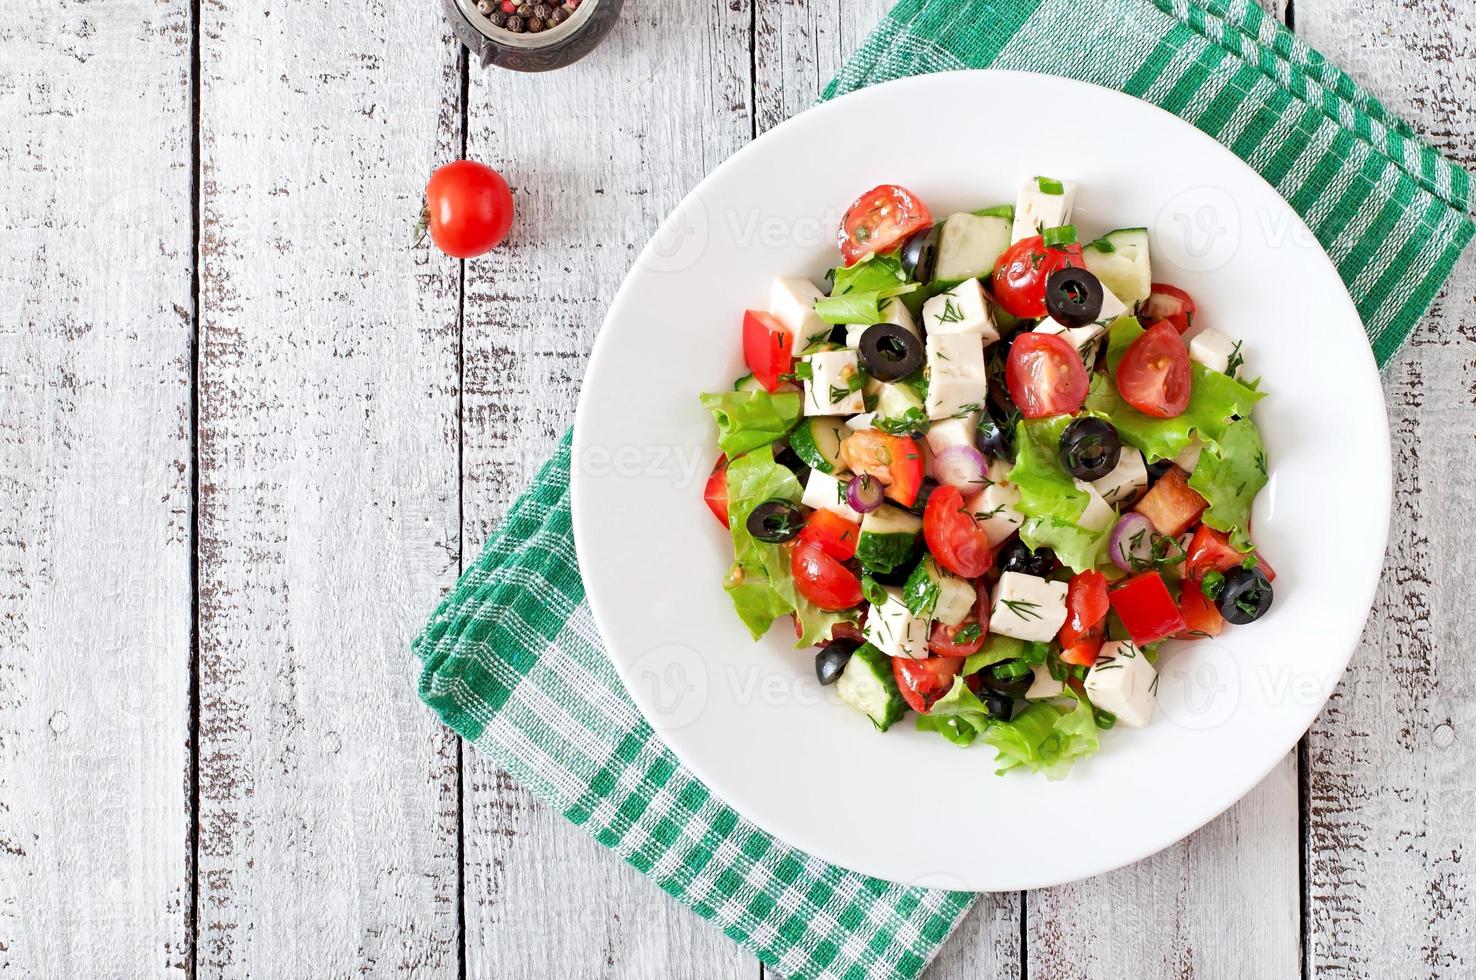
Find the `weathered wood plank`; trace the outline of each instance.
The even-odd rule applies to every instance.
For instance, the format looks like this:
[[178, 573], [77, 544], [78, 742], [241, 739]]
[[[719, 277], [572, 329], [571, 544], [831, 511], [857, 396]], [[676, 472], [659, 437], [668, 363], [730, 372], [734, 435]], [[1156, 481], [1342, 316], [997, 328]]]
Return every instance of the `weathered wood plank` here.
[[[1437, 306], [1384, 376], [1396, 464], [1393, 520], [1383, 582], [1364, 640], [1347, 675], [1309, 736], [1308, 770], [1309, 870], [1309, 969], [1318, 978], [1469, 976], [1476, 972], [1476, 925], [1469, 912], [1476, 895], [1470, 817], [1476, 810], [1476, 744], [1469, 735], [1476, 720], [1476, 677], [1469, 668], [1468, 639], [1476, 628], [1476, 611], [1470, 602], [1476, 534], [1470, 520], [1476, 497], [1470, 478], [1476, 458], [1476, 253], [1468, 252]], [[1476, 11], [1468, 4], [1297, 0], [1297, 30], [1467, 169], [1476, 168]]]
[[[628, 3], [616, 31], [588, 59], [555, 75], [533, 76], [474, 68], [470, 83], [469, 155], [501, 169], [513, 185], [520, 214], [508, 245], [466, 267], [463, 547], [471, 556], [570, 424], [588, 352], [611, 297], [658, 222], [702, 176], [750, 137], [750, 10], [737, 1], [704, 6]], [[539, 802], [475, 752], [465, 752], [465, 910], [469, 977], [755, 977], [755, 960]]]
[[458, 56], [434, 4], [378, 4], [344, 18], [308, 4], [254, 4], [207, 0], [201, 24], [201, 344], [199, 378], [199, 859], [198, 967], [201, 977], [456, 976], [459, 969], [457, 744], [417, 702], [407, 643], [456, 572], [459, 556], [457, 447], [458, 267], [412, 240], [426, 176], [459, 143]]
[[104, 8], [71, 1], [9, 8], [0, 24], [0, 338], [0, 972], [10, 977], [182, 976], [189, 966], [189, 742], [192, 261], [189, 4], [175, 0], [121, 0]]

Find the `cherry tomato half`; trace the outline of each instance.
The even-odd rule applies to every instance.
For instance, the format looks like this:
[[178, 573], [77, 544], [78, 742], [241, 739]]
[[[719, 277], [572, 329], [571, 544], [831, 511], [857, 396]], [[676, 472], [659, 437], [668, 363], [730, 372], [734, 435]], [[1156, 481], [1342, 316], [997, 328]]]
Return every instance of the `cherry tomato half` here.
[[1202, 524], [1195, 532], [1188, 549], [1185, 571], [1187, 577], [1200, 580], [1210, 571], [1224, 572], [1242, 563], [1247, 556], [1234, 548], [1230, 543], [1228, 534]]
[[860, 582], [856, 575], [837, 560], [829, 555], [817, 544], [801, 540], [793, 549], [791, 556], [791, 571], [799, 593], [816, 606], [827, 611], [842, 611], [859, 605], [863, 598]]
[[1076, 243], [1065, 246], [1046, 246], [1042, 237], [1037, 235], [1015, 243], [1000, 256], [992, 275], [993, 296], [1001, 307], [1014, 316], [1025, 318], [1041, 318], [1047, 315], [1045, 296], [1046, 281], [1052, 273], [1062, 268], [1083, 266], [1081, 247]]
[[872, 430], [863, 430], [852, 434], [842, 443], [842, 455], [852, 472], [869, 474], [881, 481], [886, 496], [904, 507], [911, 507], [915, 502], [924, 478], [925, 462], [922, 449], [913, 438], [906, 436], [895, 436]]
[[892, 660], [894, 675], [902, 696], [911, 708], [920, 713], [925, 713], [952, 688], [953, 682], [964, 662], [962, 658], [931, 657], [920, 660], [899, 657]]
[[704, 499], [712, 513], [725, 527], [729, 527], [728, 492], [726, 471], [728, 463], [727, 457], [724, 455], [719, 457], [705, 485], [704, 492]]
[[512, 226], [515, 209], [510, 189], [502, 176], [489, 167], [473, 161], [460, 160], [442, 166], [432, 174], [425, 192], [427, 224], [430, 237], [443, 252], [456, 258], [467, 259], [482, 255], [502, 242]]
[[869, 254], [880, 254], [899, 247], [911, 234], [934, 224], [929, 210], [916, 195], [900, 185], [883, 184], [861, 195], [847, 210], [837, 234], [837, 240], [846, 267], [852, 265]]
[[[975, 608], [964, 621], [954, 627], [935, 622], [929, 641], [929, 651], [941, 657], [965, 658], [979, 652], [988, 636], [989, 618], [989, 594], [987, 589], [979, 587]], [[958, 634], [972, 626], [978, 626], [978, 635], [972, 639], [958, 640]]]
[[1189, 294], [1183, 290], [1171, 285], [1155, 283], [1151, 285], [1151, 294], [1142, 307], [1142, 314], [1149, 322], [1158, 321], [1168, 321], [1181, 336], [1192, 326], [1193, 317], [1196, 311], [1195, 303]]
[[1188, 350], [1171, 324], [1160, 322], [1150, 328], [1127, 348], [1118, 366], [1116, 382], [1119, 393], [1129, 405], [1148, 415], [1160, 418], [1173, 418], [1183, 413], [1189, 404], [1192, 383]]
[[817, 545], [827, 554], [840, 561], [846, 561], [854, 557], [861, 526], [829, 510], [816, 510], [811, 514], [799, 536], [801, 541], [806, 541]]
[[1058, 638], [1064, 648], [1071, 648], [1083, 640], [1095, 636], [1099, 637], [1110, 607], [1107, 581], [1104, 575], [1095, 570], [1087, 570], [1072, 577], [1069, 583], [1066, 602], [1068, 613], [1067, 619], [1060, 630]]
[[1193, 578], [1184, 580], [1179, 610], [1186, 624], [1186, 630], [1178, 636], [1183, 639], [1196, 639], [1220, 636], [1225, 627], [1225, 620], [1216, 604], [1205, 596], [1199, 580]]
[[1018, 336], [1013, 343], [1006, 364], [1006, 385], [1013, 400], [1025, 418], [1037, 418], [1073, 413], [1080, 409], [1089, 391], [1090, 379], [1079, 355], [1069, 342], [1057, 335], [1027, 332]]
[[779, 388], [781, 375], [793, 372], [793, 334], [768, 312], [749, 310], [744, 315], [742, 332], [745, 362], [757, 381], [771, 394]]
[[967, 578], [975, 578], [984, 574], [994, 563], [994, 552], [989, 543], [987, 534], [964, 504], [961, 492], [956, 488], [944, 485], [934, 490], [924, 510], [923, 525], [924, 538], [928, 548], [938, 562], [946, 569], [954, 574]]

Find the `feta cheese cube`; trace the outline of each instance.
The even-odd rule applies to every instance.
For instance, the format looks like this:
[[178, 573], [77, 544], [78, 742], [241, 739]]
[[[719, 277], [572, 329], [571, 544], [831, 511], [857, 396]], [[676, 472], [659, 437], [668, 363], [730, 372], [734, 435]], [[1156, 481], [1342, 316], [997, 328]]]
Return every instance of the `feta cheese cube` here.
[[818, 352], [805, 359], [811, 367], [811, 377], [804, 380], [804, 415], [851, 415], [865, 411], [864, 396], [859, 384], [852, 390], [853, 379], [857, 380], [858, 358], [856, 350], [851, 349]]
[[1023, 515], [1016, 509], [1021, 497], [1019, 489], [1010, 484], [999, 482], [986, 487], [978, 493], [966, 498], [964, 504], [967, 511], [972, 515], [976, 525], [985, 532], [991, 547], [996, 547], [1017, 531], [1023, 522]]
[[[920, 582], [936, 590], [929, 610], [923, 611], [930, 613], [932, 619], [950, 626], [957, 626], [975, 609], [978, 597], [975, 587], [967, 580], [954, 575], [942, 568], [932, 557], [928, 557], [908, 581], [903, 593], [909, 592]], [[920, 593], [913, 592], [915, 599]]]
[[1129, 502], [1147, 487], [1147, 469], [1143, 454], [1134, 447], [1124, 445], [1117, 466], [1108, 474], [1092, 484], [1105, 502], [1115, 506]]
[[1101, 342], [1105, 336], [1105, 329], [1100, 323], [1093, 323], [1078, 327], [1067, 327], [1048, 317], [1035, 327], [1035, 332], [1062, 336], [1081, 355], [1083, 362], [1089, 366], [1094, 365]]
[[1173, 463], [1187, 474], [1192, 474], [1196, 468], [1204, 446], [1199, 440], [1194, 439], [1174, 458]]
[[1116, 716], [1118, 723], [1135, 728], [1145, 727], [1151, 719], [1155, 703], [1157, 671], [1137, 647], [1126, 641], [1105, 643], [1084, 681], [1084, 687], [1093, 705]]
[[1077, 521], [1078, 526], [1087, 530], [1097, 532], [1104, 531], [1115, 522], [1117, 515], [1112, 506], [1106, 502], [1102, 495], [1092, 484], [1077, 478], [1074, 482], [1078, 489], [1088, 494], [1089, 499], [1086, 509]]
[[863, 631], [867, 641], [889, 656], [910, 659], [925, 659], [928, 655], [928, 642], [929, 624], [926, 618], [913, 616], [904, 604], [900, 587], [883, 587], [887, 599], [881, 606], [872, 606]]
[[1228, 373], [1231, 361], [1239, 354], [1240, 343], [1212, 328], [1203, 328], [1195, 333], [1189, 343], [1190, 359], [1212, 370], [1222, 373]]
[[862, 431], [874, 429], [874, 423], [877, 412], [866, 412], [854, 416], [846, 420], [845, 426], [852, 431]]
[[987, 475], [990, 481], [996, 484], [1010, 484], [1009, 477], [1014, 465], [1005, 459], [1000, 458], [990, 460]]
[[929, 382], [925, 409], [930, 419], [937, 420], [965, 414], [980, 409], [987, 395], [987, 378], [982, 343], [979, 334], [929, 334], [926, 343], [926, 359]]
[[1060, 180], [1056, 181], [1061, 187], [1062, 193], [1050, 194], [1040, 188], [1041, 181], [1052, 179], [1031, 177], [1022, 184], [1018, 195], [1012, 232], [1012, 243], [1040, 234], [1042, 230], [1062, 226], [1069, 223], [1078, 185], [1074, 181]]
[[991, 600], [990, 632], [1028, 641], [1047, 642], [1054, 639], [1067, 617], [1066, 601], [1067, 583], [1055, 582], [1018, 572], [1004, 572], [995, 587]]
[[936, 455], [951, 447], [959, 446], [976, 447], [975, 437], [981, 413], [977, 411], [971, 411], [961, 416], [940, 421], [932, 425], [924, 436], [927, 447]]
[[802, 504], [815, 510], [828, 510], [852, 522], [860, 523], [863, 516], [849, 506], [846, 497], [847, 483], [834, 476], [811, 469], [801, 500]]
[[925, 329], [930, 337], [937, 334], [976, 334], [987, 344], [1000, 339], [992, 311], [985, 299], [981, 283], [976, 279], [970, 279], [927, 300], [922, 310]]
[[825, 295], [810, 281], [802, 278], [778, 278], [772, 284], [768, 312], [793, 333], [793, 353], [797, 353], [809, 345], [826, 339], [832, 328], [815, 313], [814, 304]]
[[1113, 321], [1129, 312], [1126, 304], [1122, 301], [1109, 289], [1103, 284], [1103, 299], [1102, 306], [1097, 318], [1096, 322], [1104, 327], [1110, 325]]
[[1045, 665], [1031, 665], [1034, 678], [1031, 685], [1024, 696], [1027, 700], [1047, 700], [1063, 696], [1065, 687], [1064, 682], [1053, 678]]
[[[899, 326], [916, 336], [921, 337], [916, 321], [911, 312], [900, 298], [889, 298], [881, 301], [882, 320], [878, 322], [891, 323]], [[872, 324], [849, 324], [846, 331], [846, 342], [849, 347], [858, 348], [862, 336]]]

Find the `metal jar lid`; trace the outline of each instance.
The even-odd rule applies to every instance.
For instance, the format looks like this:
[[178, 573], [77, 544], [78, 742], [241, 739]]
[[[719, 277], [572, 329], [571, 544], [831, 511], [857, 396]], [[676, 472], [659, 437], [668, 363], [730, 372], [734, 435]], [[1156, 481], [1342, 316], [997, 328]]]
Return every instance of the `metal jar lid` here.
[[569, 18], [557, 26], [538, 33], [515, 33], [495, 26], [477, 8], [476, 0], [443, 0], [444, 12], [456, 36], [484, 66], [494, 65], [518, 71], [537, 72], [564, 67], [584, 57], [600, 42], [613, 26], [623, 5], [623, 0], [584, 0]]

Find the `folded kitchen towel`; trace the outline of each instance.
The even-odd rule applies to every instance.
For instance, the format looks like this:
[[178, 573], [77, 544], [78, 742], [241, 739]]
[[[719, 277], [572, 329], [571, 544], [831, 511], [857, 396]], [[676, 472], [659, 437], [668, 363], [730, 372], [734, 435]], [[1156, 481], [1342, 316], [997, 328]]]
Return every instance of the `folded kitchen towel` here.
[[[682, 767], [635, 708], [602, 650], [585, 598], [573, 544], [568, 487], [568, 435], [413, 644], [423, 666], [419, 693], [441, 718], [536, 794], [785, 977], [912, 978], [920, 973], [974, 899], [970, 894], [890, 884], [828, 865], [763, 833], [720, 800]], [[1379, 364], [1387, 363], [1424, 312], [1472, 235], [1470, 178], [1431, 149], [1349, 78], [1264, 15], [1252, 0], [1215, 0], [1199, 5], [1173, 0], [905, 0], [893, 10], [825, 93], [829, 97], [904, 75], [963, 68], [999, 67], [1057, 73], [1120, 89], [1174, 112], [1219, 140], [1266, 177], [1305, 219], [1335, 261], [1362, 315]]]

